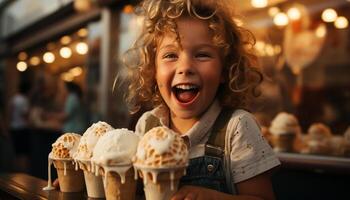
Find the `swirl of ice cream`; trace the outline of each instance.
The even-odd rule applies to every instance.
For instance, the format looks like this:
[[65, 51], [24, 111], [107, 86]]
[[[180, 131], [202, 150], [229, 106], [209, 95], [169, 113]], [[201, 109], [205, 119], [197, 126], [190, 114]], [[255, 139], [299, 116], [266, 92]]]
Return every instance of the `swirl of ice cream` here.
[[308, 136], [310, 140], [321, 140], [329, 138], [333, 135], [332, 134], [329, 127], [322, 123], [315, 123], [311, 125], [308, 130]]
[[54, 159], [72, 159], [78, 148], [79, 140], [80, 142], [81, 135], [74, 133], [66, 133], [62, 135], [52, 144], [52, 150], [50, 156]]
[[270, 133], [275, 135], [288, 134], [295, 134], [300, 132], [300, 128], [299, 123], [297, 119], [294, 115], [285, 112], [281, 112], [274, 118], [269, 129]]
[[95, 123], [88, 128], [83, 135], [80, 140], [77, 153], [74, 156], [74, 158], [80, 160], [78, 159], [85, 160], [90, 159], [93, 155], [93, 151], [96, 144], [100, 137], [104, 135], [105, 133], [114, 129], [114, 128], [105, 122], [104, 122], [98, 121], [100, 122]]
[[134, 164], [139, 166], [159, 168], [166, 167], [184, 166], [187, 165], [188, 159], [188, 152], [186, 144], [180, 136], [170, 129], [166, 127], [155, 127], [146, 133], [140, 141], [137, 150], [136, 155], [134, 159]]
[[134, 132], [124, 128], [120, 129], [115, 129], [104, 134], [98, 141], [95, 146], [92, 159], [96, 164], [107, 165], [123, 165], [132, 164], [132, 158], [136, 153], [137, 147], [139, 140], [139, 138]]

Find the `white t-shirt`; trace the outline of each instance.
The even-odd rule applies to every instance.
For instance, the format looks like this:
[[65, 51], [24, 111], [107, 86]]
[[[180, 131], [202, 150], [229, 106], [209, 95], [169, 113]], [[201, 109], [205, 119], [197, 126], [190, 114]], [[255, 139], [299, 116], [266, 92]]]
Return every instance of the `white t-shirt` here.
[[26, 118], [26, 114], [28, 114], [29, 110], [29, 103], [28, 99], [24, 96], [20, 94], [16, 94], [12, 99], [11, 104], [12, 108], [11, 123], [10, 125], [12, 129], [18, 129], [27, 127], [28, 123]]
[[[237, 183], [248, 179], [264, 172], [280, 164], [280, 162], [271, 148], [261, 133], [260, 128], [252, 114], [243, 110], [236, 110], [237, 114], [229, 120], [228, 125], [226, 130], [229, 135], [231, 147], [230, 159], [231, 163], [231, 173], [234, 183]], [[189, 152], [189, 157], [192, 158], [204, 156], [205, 150], [205, 145], [208, 141], [211, 130], [222, 108], [216, 99], [199, 121], [194, 124], [192, 128], [185, 133], [184, 136], [188, 136], [190, 145]], [[158, 118], [163, 126], [169, 126], [169, 109], [163, 106], [161, 106], [143, 114], [137, 123], [135, 131], [140, 137], [144, 135], [146, 127], [146, 120], [152, 115]], [[239, 120], [236, 128], [234, 123], [237, 119]]]

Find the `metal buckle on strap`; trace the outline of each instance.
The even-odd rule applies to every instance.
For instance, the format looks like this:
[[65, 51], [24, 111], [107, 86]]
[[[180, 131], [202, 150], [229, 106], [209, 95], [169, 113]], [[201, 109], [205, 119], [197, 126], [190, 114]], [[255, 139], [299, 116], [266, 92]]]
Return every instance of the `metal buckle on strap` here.
[[219, 157], [223, 157], [225, 152], [224, 151], [222, 148], [208, 144], [206, 144], [205, 147], [205, 155]]

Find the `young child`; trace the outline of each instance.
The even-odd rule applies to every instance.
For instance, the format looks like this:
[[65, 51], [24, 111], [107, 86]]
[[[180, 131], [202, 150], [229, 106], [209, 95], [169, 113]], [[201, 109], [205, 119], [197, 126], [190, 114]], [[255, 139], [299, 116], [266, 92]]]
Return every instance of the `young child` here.
[[225, 0], [146, 0], [141, 5], [139, 11], [144, 17], [144, 24], [143, 31], [133, 47], [126, 53], [125, 62], [131, 71], [130, 77], [129, 93], [126, 98], [136, 113], [142, 106], [153, 106], [153, 110], [144, 113], [138, 121], [135, 132], [141, 136], [151, 128], [161, 125], [167, 126], [181, 135], [187, 143], [190, 151], [190, 162], [186, 174], [181, 180], [179, 191], [173, 196], [172, 200], [193, 199], [275, 199], [270, 179], [271, 169], [280, 164], [270, 147], [261, 135], [259, 126], [251, 113], [242, 109], [247, 105], [248, 101], [257, 95], [257, 87], [262, 81], [262, 74], [256, 67], [256, 58], [252, 52], [254, 41], [250, 32], [237, 25], [234, 19], [233, 10]]

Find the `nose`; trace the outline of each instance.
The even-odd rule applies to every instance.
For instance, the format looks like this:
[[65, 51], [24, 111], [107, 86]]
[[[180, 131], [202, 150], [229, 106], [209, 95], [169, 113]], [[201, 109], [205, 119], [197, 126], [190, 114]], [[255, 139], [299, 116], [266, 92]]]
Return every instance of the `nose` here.
[[180, 62], [178, 64], [177, 70], [177, 74], [186, 75], [193, 75], [195, 72], [195, 67], [190, 56], [182, 56], [184, 57], [180, 58]]

